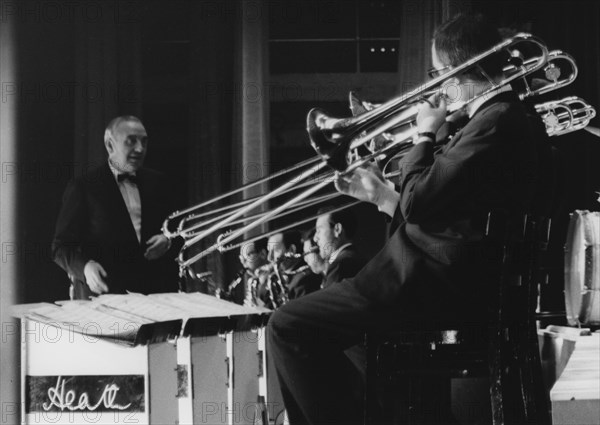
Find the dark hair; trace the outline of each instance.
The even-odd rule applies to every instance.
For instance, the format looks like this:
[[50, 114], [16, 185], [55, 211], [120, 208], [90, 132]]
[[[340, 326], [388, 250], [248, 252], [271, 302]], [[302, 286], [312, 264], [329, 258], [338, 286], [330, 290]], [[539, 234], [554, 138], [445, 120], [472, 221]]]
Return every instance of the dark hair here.
[[332, 206], [319, 209], [318, 214], [321, 215], [330, 214], [330, 221], [332, 226], [337, 223], [341, 224], [346, 236], [350, 239], [355, 235], [358, 225], [356, 218], [354, 214], [350, 209], [346, 208], [342, 210], [338, 211], [334, 211], [335, 207]]
[[295, 230], [291, 230], [283, 233], [283, 242], [286, 249], [289, 249], [293, 244], [296, 248], [296, 250], [301, 250], [301, 235], [299, 231]]
[[263, 237], [263, 238], [254, 241], [254, 246], [256, 251], [259, 252], [263, 251], [267, 251], [267, 239]]
[[[481, 14], [459, 14], [439, 26], [434, 33], [433, 40], [435, 50], [442, 64], [455, 67], [498, 44], [503, 40], [498, 29]], [[501, 74], [503, 65], [505, 65], [508, 58], [508, 52], [493, 54], [479, 64], [489, 76], [496, 76]], [[464, 72], [471, 78], [484, 79], [480, 72], [475, 68], [471, 71]]]
[[252, 242], [244, 242], [240, 247], [240, 255], [246, 257], [249, 255], [250, 247], [251, 246], [253, 247], [256, 254], [259, 254], [264, 251], [265, 253], [267, 250], [267, 242], [266, 238], [262, 238]]
[[317, 246], [316, 242], [314, 241], [314, 237], [316, 232], [315, 228], [310, 228], [312, 229], [307, 230], [302, 233], [302, 241], [303, 245], [306, 241], [309, 241], [311, 246]]

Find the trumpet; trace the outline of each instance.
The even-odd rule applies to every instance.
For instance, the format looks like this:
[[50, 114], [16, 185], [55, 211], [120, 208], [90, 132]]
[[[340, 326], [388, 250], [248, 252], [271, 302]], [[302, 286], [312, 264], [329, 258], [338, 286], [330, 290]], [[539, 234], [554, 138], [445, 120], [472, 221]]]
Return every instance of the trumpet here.
[[[509, 84], [523, 81], [525, 89], [520, 95], [522, 99], [543, 94], [571, 83], [578, 73], [572, 57], [560, 51], [549, 52], [542, 42], [529, 34], [521, 33], [500, 43], [448, 72], [430, 81], [417, 89], [379, 105], [367, 105], [366, 112], [350, 118], [332, 118], [320, 109], [312, 109], [307, 115], [307, 129], [311, 144], [318, 155], [299, 164], [286, 172], [298, 172], [295, 177], [265, 195], [240, 202], [229, 207], [220, 207], [216, 209], [220, 213], [211, 212], [196, 214], [196, 210], [207, 207], [256, 185], [262, 184], [285, 173], [280, 172], [185, 210], [173, 213], [163, 224], [163, 231], [167, 237], [183, 236], [187, 238], [177, 259], [181, 268], [185, 268], [202, 258], [216, 251], [223, 252], [238, 246], [231, 243], [255, 228], [290, 211], [314, 205], [313, 199], [318, 199], [322, 202], [332, 198], [313, 196], [334, 181], [337, 173], [341, 175], [348, 174], [370, 161], [384, 157], [392, 157], [410, 148], [417, 132], [414, 124], [418, 110], [418, 104], [429, 95], [442, 90], [443, 83], [450, 79], [478, 66], [481, 61], [495, 54], [506, 54], [510, 59], [509, 64], [503, 68], [503, 79], [491, 83], [482, 93], [463, 102], [453, 102], [448, 107], [449, 115], [479, 98]], [[229, 226], [242, 224], [239, 229], [221, 235], [216, 242], [196, 255], [187, 256], [189, 249], [199, 242]], [[249, 216], [251, 212], [265, 203], [300, 188], [304, 190], [270, 211]], [[376, 137], [383, 138], [386, 143], [356, 160], [356, 152]], [[530, 78], [542, 72], [546, 82], [541, 86]], [[173, 230], [177, 219], [180, 224]]]

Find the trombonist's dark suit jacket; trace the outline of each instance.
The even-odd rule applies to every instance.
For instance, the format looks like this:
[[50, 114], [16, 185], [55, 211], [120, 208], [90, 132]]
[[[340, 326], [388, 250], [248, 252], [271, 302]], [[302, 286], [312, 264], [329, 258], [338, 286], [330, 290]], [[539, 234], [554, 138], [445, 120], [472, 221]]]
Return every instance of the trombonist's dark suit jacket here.
[[91, 293], [85, 281], [84, 267], [88, 260], [94, 260], [102, 265], [108, 276], [106, 280], [110, 293], [123, 293], [127, 291], [145, 293], [169, 292], [177, 289], [177, 267], [174, 260], [174, 246], [162, 257], [156, 260], [149, 261], [144, 258], [145, 242], [152, 236], [159, 233], [164, 219], [174, 210], [168, 186], [163, 175], [153, 170], [143, 168], [137, 171], [137, 182], [141, 203], [141, 244], [138, 240], [125, 203], [114, 176], [107, 163], [70, 182], [65, 190], [62, 207], [58, 216], [52, 248], [53, 260], [67, 272], [74, 284], [74, 299], [87, 299]]
[[529, 212], [538, 182], [540, 150], [549, 150], [550, 146], [537, 143], [533, 123], [515, 94], [509, 91], [501, 93], [481, 105], [465, 126], [436, 153], [432, 143], [417, 144], [400, 162], [400, 201], [393, 220], [401, 224], [382, 251], [358, 274], [353, 283], [364, 296], [382, 305], [393, 305], [410, 317], [425, 317], [435, 320], [444, 320], [464, 314], [472, 318], [475, 311], [484, 312], [487, 289], [478, 285], [480, 276], [491, 263], [481, 242], [488, 211], [499, 210], [516, 213]]

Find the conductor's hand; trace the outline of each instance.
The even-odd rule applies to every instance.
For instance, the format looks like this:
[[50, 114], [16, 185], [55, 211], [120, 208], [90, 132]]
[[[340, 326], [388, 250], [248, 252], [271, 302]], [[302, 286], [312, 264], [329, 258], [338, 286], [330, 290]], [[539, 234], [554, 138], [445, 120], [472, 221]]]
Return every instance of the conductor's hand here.
[[157, 234], [149, 238], [146, 242], [146, 250], [143, 256], [148, 260], [154, 260], [159, 258], [167, 252], [170, 247], [170, 242], [168, 238], [161, 234]]
[[394, 190], [393, 185], [388, 180], [384, 179], [377, 167], [372, 164], [368, 165], [354, 170], [351, 174], [342, 176], [338, 174], [334, 183], [337, 190], [342, 193], [353, 197], [359, 200], [375, 204], [379, 210], [393, 217], [395, 209], [399, 199], [399, 194]]
[[416, 120], [417, 124], [418, 132], [429, 132], [436, 133], [446, 119], [447, 109], [446, 101], [444, 96], [436, 93], [420, 104]]
[[109, 289], [104, 279], [108, 276], [102, 265], [95, 261], [91, 260], [85, 264], [84, 269], [84, 274], [87, 284], [91, 291], [97, 294], [107, 293]]

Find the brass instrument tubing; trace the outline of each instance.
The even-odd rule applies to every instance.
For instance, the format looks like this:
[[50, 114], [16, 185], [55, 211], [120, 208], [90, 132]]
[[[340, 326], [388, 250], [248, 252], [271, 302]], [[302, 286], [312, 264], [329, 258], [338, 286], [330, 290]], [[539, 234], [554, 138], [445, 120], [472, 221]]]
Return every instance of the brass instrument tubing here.
[[[256, 207], [277, 196], [284, 191], [298, 182], [306, 179], [328, 165], [324, 162], [322, 162], [317, 164], [281, 186], [275, 189], [259, 199], [239, 210], [225, 219], [220, 223], [211, 227], [188, 241], [182, 246], [182, 250], [184, 250], [193, 244], [204, 238], [218, 229], [230, 223], [237, 218], [242, 216]], [[298, 197], [298, 201], [305, 198], [306, 197]], [[289, 206], [289, 202], [282, 205]], [[317, 192], [314, 189], [310, 194]], [[324, 187], [325, 184], [317, 186]], [[263, 224], [261, 220], [259, 224]], [[327, 180], [326, 184], [330, 182]], [[296, 197], [291, 200], [294, 201]], [[279, 212], [279, 209], [275, 210]]]

